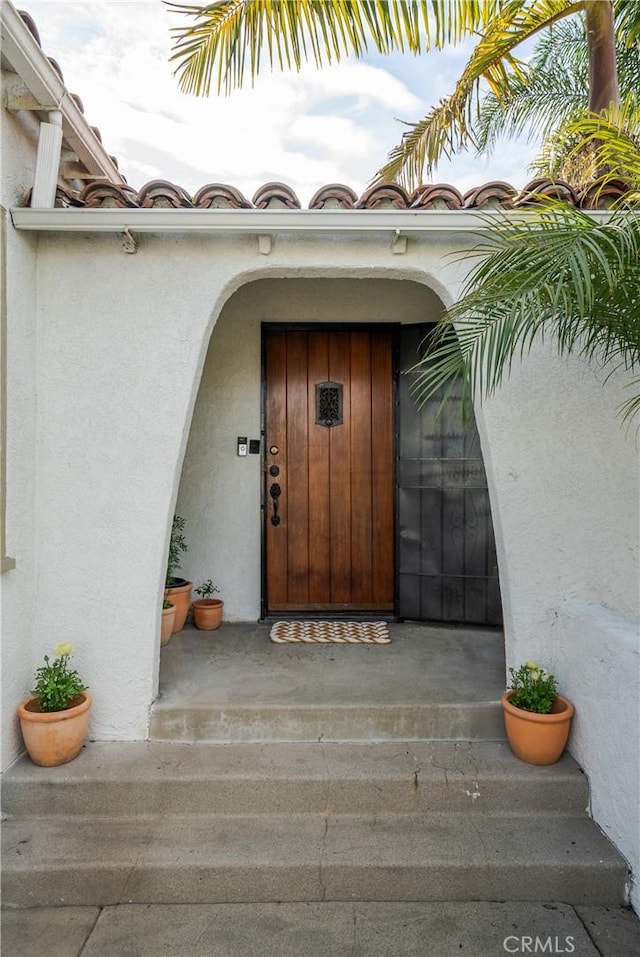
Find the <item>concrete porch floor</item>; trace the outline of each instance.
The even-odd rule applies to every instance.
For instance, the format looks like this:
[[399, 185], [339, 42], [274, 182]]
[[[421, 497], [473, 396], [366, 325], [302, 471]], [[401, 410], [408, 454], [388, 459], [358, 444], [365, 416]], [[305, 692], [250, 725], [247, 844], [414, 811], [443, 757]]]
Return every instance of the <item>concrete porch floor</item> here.
[[189, 625], [162, 648], [159, 693], [152, 710], [151, 738], [155, 740], [210, 741], [270, 740], [274, 741], [351, 740], [503, 738], [504, 729], [499, 700], [505, 685], [503, 634], [499, 629], [433, 626], [414, 623], [390, 623], [391, 645], [275, 644], [269, 640], [269, 624], [225, 623], [216, 631], [200, 631]]
[[200, 706], [312, 705], [349, 706], [408, 704], [497, 703], [505, 686], [504, 642], [501, 629], [429, 625], [409, 622], [389, 624], [391, 645], [325, 645], [275, 644], [269, 641], [270, 624], [223, 623], [217, 631], [200, 631], [189, 624], [161, 650], [159, 699], [163, 706], [179, 706], [187, 701]]

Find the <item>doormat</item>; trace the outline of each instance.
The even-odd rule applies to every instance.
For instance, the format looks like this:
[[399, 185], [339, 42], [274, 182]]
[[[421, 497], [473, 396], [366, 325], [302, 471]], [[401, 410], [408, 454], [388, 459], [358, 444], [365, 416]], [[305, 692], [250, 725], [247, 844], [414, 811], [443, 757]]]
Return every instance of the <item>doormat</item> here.
[[278, 621], [271, 627], [270, 640], [275, 643], [310, 643], [355, 644], [386, 644], [391, 643], [387, 622], [306, 621]]

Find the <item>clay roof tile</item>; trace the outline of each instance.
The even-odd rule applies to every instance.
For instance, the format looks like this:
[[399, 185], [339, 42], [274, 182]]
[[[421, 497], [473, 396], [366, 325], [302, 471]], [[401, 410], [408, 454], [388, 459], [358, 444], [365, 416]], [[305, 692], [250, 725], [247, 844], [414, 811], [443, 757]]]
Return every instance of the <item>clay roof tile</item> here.
[[90, 208], [103, 207], [138, 207], [136, 192], [125, 184], [116, 185], [106, 180], [98, 180], [88, 184], [81, 192], [80, 199], [85, 206]]
[[189, 207], [193, 206], [190, 196], [183, 188], [165, 180], [152, 180], [144, 185], [137, 194], [137, 205], [143, 208], [163, 207], [176, 208]]
[[294, 191], [288, 185], [277, 182], [271, 182], [264, 185], [257, 190], [252, 201], [254, 206], [259, 209], [283, 207], [295, 209], [300, 209], [300, 202]]
[[338, 208], [350, 209], [354, 208], [358, 198], [356, 193], [347, 186], [340, 184], [329, 184], [318, 189], [312, 198], [309, 204], [309, 209]]
[[41, 47], [41, 39], [35, 22], [29, 13], [23, 10], [17, 10], [18, 14], [33, 37], [39, 46]]
[[500, 208], [510, 208], [517, 195], [516, 189], [509, 183], [502, 181], [492, 181], [465, 192], [463, 199], [463, 208], [467, 209]]
[[193, 205], [200, 208], [252, 208], [251, 204], [238, 189], [232, 186], [219, 183], [213, 183], [202, 187], [198, 191], [195, 195], [193, 201]]
[[372, 187], [365, 191], [356, 204], [356, 208], [364, 208], [369, 209], [394, 207], [397, 208], [408, 208], [410, 203], [408, 195], [400, 185], [393, 183], [379, 184]]
[[549, 178], [541, 177], [528, 182], [515, 199], [513, 203], [514, 207], [524, 207], [534, 205], [541, 199], [547, 198], [559, 200], [573, 206], [578, 206], [578, 197], [571, 185], [561, 180], [554, 181]]
[[[607, 209], [620, 202], [624, 197], [629, 196], [634, 205], [633, 194], [630, 184], [621, 178], [610, 181], [606, 186], [595, 184], [580, 191], [578, 197], [580, 207], [587, 209]], [[636, 194], [635, 204], [638, 200]]]
[[462, 206], [463, 198], [460, 192], [451, 184], [432, 184], [418, 187], [411, 196], [410, 204], [410, 208], [415, 209], [440, 209], [444, 208], [453, 209], [460, 209]]

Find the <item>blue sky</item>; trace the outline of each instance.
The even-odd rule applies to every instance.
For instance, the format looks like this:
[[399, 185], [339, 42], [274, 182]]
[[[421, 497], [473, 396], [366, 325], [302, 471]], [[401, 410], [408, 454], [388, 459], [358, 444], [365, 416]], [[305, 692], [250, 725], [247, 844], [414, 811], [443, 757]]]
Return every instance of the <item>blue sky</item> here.
[[[319, 186], [340, 181], [360, 194], [404, 131], [398, 120], [416, 121], [450, 91], [466, 60], [464, 46], [415, 58], [398, 54], [387, 57], [369, 55], [362, 61], [351, 59], [321, 72], [310, 66], [298, 73], [270, 73], [233, 95], [198, 99], [181, 94], [168, 60], [171, 46], [169, 27], [180, 21], [158, 0], [93, 0], [86, 2], [47, 0], [22, 0], [18, 6], [30, 13], [38, 26], [44, 52], [59, 62], [68, 90], [81, 96], [89, 124], [99, 127], [106, 150], [119, 158], [120, 170], [136, 190], [151, 179], [166, 179], [193, 193], [206, 183], [221, 182], [236, 186], [250, 199], [263, 183], [276, 180], [289, 184], [305, 206]], [[505, 180], [520, 188], [530, 177], [527, 168], [535, 153], [534, 145], [515, 141], [489, 159], [476, 157], [472, 151], [440, 164], [431, 181], [452, 183], [463, 191], [492, 179]]]

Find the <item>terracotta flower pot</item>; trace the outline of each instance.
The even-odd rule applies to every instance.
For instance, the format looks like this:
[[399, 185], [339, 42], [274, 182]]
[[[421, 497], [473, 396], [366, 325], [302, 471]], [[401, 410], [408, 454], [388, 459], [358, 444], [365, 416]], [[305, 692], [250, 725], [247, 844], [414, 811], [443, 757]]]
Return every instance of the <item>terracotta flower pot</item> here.
[[181, 631], [184, 627], [191, 604], [191, 600], [192, 582], [180, 579], [181, 583], [165, 589], [166, 597], [176, 608], [173, 633]]
[[204, 630], [215, 630], [220, 626], [222, 618], [223, 608], [223, 601], [216, 599], [200, 599], [193, 602], [193, 608], [194, 622], [197, 628]]
[[88, 728], [90, 709], [92, 705], [91, 695], [85, 690], [74, 699], [72, 705], [64, 710], [55, 712], [40, 712], [39, 697], [31, 695], [19, 705], [17, 711], [26, 748], [33, 762], [38, 765], [46, 767], [57, 766], [67, 763], [77, 756], [84, 744]]
[[541, 714], [527, 711], [514, 707], [509, 700], [513, 692], [507, 692], [501, 697], [507, 737], [512, 750], [519, 759], [535, 765], [550, 765], [558, 761], [566, 746], [574, 713], [574, 708], [570, 701], [562, 696], [558, 695], [549, 714]]
[[161, 645], [164, 645], [168, 643], [174, 630], [175, 623], [176, 607], [172, 603], [169, 608], [162, 608], [161, 631]]

